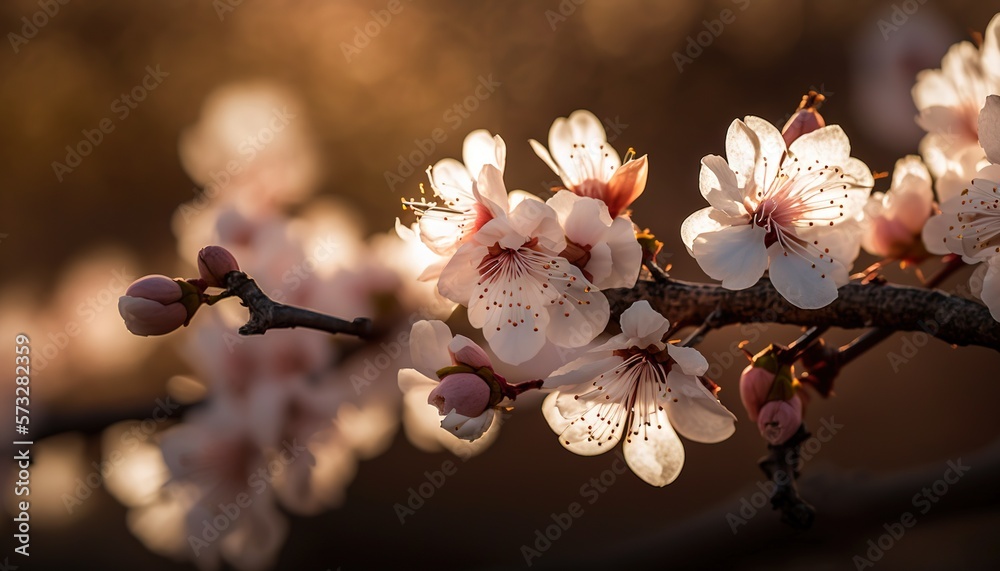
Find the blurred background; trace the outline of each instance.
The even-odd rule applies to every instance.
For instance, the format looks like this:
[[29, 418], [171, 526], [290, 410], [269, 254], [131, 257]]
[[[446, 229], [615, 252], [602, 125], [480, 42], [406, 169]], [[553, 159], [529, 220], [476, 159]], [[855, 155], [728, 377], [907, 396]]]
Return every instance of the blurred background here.
[[[129, 336], [115, 306], [128, 282], [147, 273], [193, 276], [196, 251], [211, 239], [244, 249], [265, 292], [284, 289], [291, 300], [344, 315], [381, 315], [403, 327], [408, 314], [434, 303], [429, 292], [401, 293], [420, 269], [391, 232], [397, 215], [410, 224], [399, 199], [417, 196], [425, 167], [444, 157], [460, 158], [464, 134], [481, 127], [502, 135], [508, 146], [506, 183], [544, 197], [557, 180], [526, 144], [530, 137], [545, 142], [552, 120], [584, 107], [603, 119], [614, 147], [650, 154], [650, 179], [632, 218], [658, 235], [677, 279], [706, 279], [679, 240], [680, 222], [704, 203], [696, 188], [700, 157], [722, 151], [731, 120], [753, 113], [781, 125], [810, 88], [826, 94], [825, 120], [843, 125], [856, 155], [876, 171], [890, 171], [897, 158], [916, 152], [921, 135], [910, 93], [918, 70], [937, 67], [948, 46], [982, 32], [1000, 5], [979, 0], [881, 2], [820, 0], [412, 2], [408, 0], [262, 2], [233, 0], [157, 3], [12, 0], [0, 5], [0, 28], [8, 38], [0, 62], [0, 121], [9, 135], [0, 141], [0, 313], [4, 424], [12, 423], [14, 335], [25, 332], [35, 348], [31, 389], [31, 560], [13, 554], [16, 469], [5, 465], [3, 529], [10, 563], [25, 569], [194, 569], [186, 538], [165, 539], [168, 519], [138, 517], [166, 479], [156, 446], [190, 409], [142, 426], [167, 395], [188, 407], [255, 364], [212, 361], [241, 321], [238, 307], [195, 317], [204, 324], [160, 339]], [[532, 400], [520, 404], [488, 451], [467, 461], [414, 447], [401, 429], [395, 364], [370, 382], [380, 388], [337, 403], [337, 450], [324, 457], [337, 488], [302, 510], [284, 497], [274, 516], [289, 525], [275, 552], [277, 569], [603, 567], [628, 564], [706, 568], [852, 569], [861, 555], [884, 569], [994, 568], [999, 560], [996, 475], [1000, 469], [998, 354], [982, 348], [950, 348], [919, 333], [897, 334], [848, 368], [837, 382], [835, 398], [810, 404], [806, 426], [842, 426], [809, 456], [801, 488], [820, 513], [812, 531], [793, 532], [768, 509], [746, 511], [758, 498], [763, 441], [741, 409], [736, 384], [744, 363], [732, 344], [750, 337], [753, 350], [797, 337], [797, 328], [760, 325], [712, 332], [700, 347], [715, 369], [721, 401], [741, 418], [735, 436], [714, 446], [685, 442], [688, 461], [678, 481], [656, 490], [629, 473], [614, 474], [614, 457], [579, 458], [561, 448]], [[333, 392], [365, 367], [364, 349], [309, 333], [291, 340], [293, 370], [304, 360], [338, 361], [322, 384]], [[139, 426], [138, 454], [88, 485], [120, 432]], [[398, 508], [451, 458], [457, 469], [401, 523]], [[585, 511], [546, 545], [538, 536], [574, 501]], [[917, 525], [868, 554], [906, 510], [916, 514]], [[321, 257], [314, 247], [335, 244], [302, 278], [308, 287], [293, 286], [288, 270]], [[959, 457], [972, 469], [955, 484], [931, 487]], [[912, 498], [926, 487], [939, 493], [926, 514]], [[580, 487], [604, 476], [595, 502]], [[829, 339], [844, 343], [858, 332], [834, 331]], [[969, 271], [943, 285], [953, 292]], [[912, 271], [892, 276], [914, 284]], [[856, 269], [875, 261], [863, 253]], [[235, 158], [238, 174], [224, 174]]]

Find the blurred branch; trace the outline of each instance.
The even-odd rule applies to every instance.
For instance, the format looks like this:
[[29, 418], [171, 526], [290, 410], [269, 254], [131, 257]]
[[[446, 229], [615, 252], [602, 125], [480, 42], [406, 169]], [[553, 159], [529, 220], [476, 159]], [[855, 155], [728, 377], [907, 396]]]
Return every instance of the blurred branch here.
[[957, 345], [977, 345], [1000, 350], [1000, 326], [984, 305], [937, 290], [893, 285], [851, 283], [840, 288], [838, 298], [825, 308], [806, 310], [793, 306], [782, 297], [768, 280], [764, 279], [747, 289], [735, 291], [725, 289], [721, 285], [694, 283], [670, 279], [663, 281], [639, 281], [634, 288], [605, 291], [612, 307], [613, 321], [636, 300], [647, 300], [676, 326], [698, 326], [711, 316], [716, 327], [739, 323], [766, 322], [804, 326], [828, 326], [844, 328], [882, 328], [894, 331], [922, 331], [947, 343]]
[[243, 305], [249, 309], [250, 315], [249, 321], [238, 330], [241, 335], [263, 334], [272, 329], [303, 327], [335, 334], [340, 333], [366, 338], [372, 333], [372, 321], [366, 318], [357, 318], [350, 322], [339, 318], [301, 308], [278, 303], [269, 298], [259, 287], [254, 280], [241, 271], [236, 271], [226, 274], [225, 281], [228, 291], [241, 299]]

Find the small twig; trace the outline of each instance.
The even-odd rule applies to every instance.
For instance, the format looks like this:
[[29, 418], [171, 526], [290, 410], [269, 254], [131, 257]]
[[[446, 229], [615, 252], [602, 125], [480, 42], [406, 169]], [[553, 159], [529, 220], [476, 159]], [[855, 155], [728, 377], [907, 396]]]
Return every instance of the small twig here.
[[704, 320], [702, 324], [685, 338], [680, 344], [681, 346], [692, 347], [700, 342], [706, 334], [716, 327], [715, 321], [719, 316], [721, 312], [719, 308], [717, 308]]
[[513, 384], [507, 384], [504, 396], [513, 400], [519, 395], [530, 390], [537, 390], [542, 388], [545, 380], [539, 379]]
[[666, 271], [657, 264], [654, 259], [648, 258], [643, 258], [643, 264], [657, 283], [667, 283], [670, 279]]
[[324, 314], [305, 309], [276, 302], [270, 299], [259, 287], [254, 280], [241, 271], [234, 271], [226, 275], [225, 282], [228, 291], [241, 299], [243, 305], [249, 309], [250, 315], [249, 321], [238, 330], [241, 335], [263, 334], [270, 329], [305, 327], [334, 334], [341, 333], [366, 338], [372, 333], [372, 321], [366, 318], [357, 318], [351, 322]]
[[[885, 328], [878, 328], [866, 332], [840, 348], [837, 358], [837, 365], [841, 367], [849, 363], [884, 340], [891, 336], [894, 330]], [[944, 282], [947, 278], [966, 265], [960, 256], [950, 254], [944, 258], [946, 264], [923, 284], [929, 289], [933, 289]]]

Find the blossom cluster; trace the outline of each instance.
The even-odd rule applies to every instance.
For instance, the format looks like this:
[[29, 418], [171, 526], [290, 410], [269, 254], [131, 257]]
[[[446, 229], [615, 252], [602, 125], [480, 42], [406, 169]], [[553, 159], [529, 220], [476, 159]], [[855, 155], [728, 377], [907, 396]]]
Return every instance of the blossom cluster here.
[[[137, 335], [161, 335], [188, 325], [181, 351], [207, 396], [201, 409], [161, 436], [163, 487], [139, 501], [126, 493], [132, 530], [153, 549], [212, 568], [224, 560], [244, 570], [272, 560], [288, 529], [278, 508], [309, 514], [336, 505], [359, 460], [380, 452], [393, 433], [400, 392], [383, 388], [394, 383], [402, 392], [404, 430], [421, 450], [478, 454], [497, 438], [503, 417], [526, 392], [546, 390], [541, 412], [563, 448], [580, 455], [600, 455], [622, 443], [624, 460], [639, 479], [663, 487], [678, 478], [685, 460], [682, 439], [715, 444], [733, 435], [737, 417], [721, 403], [705, 357], [693, 346], [701, 332], [679, 341], [678, 332], [690, 323], [673, 324], [647, 300], [635, 302], [619, 315], [620, 333], [606, 334], [613, 313], [605, 290], [635, 287], [645, 264], [655, 280], [667, 275], [656, 265], [655, 238], [633, 222], [631, 206], [646, 191], [650, 157], [616, 151], [596, 115], [580, 109], [552, 123], [546, 145], [531, 139], [530, 146], [563, 183], [545, 198], [508, 187], [507, 142], [486, 130], [473, 131], [464, 140], [462, 161], [444, 158], [429, 168], [422, 198], [402, 201], [417, 219], [367, 240], [342, 204], [314, 199], [291, 217], [284, 208], [307, 200], [318, 167], [295, 123], [283, 128], [282, 142], [229, 175], [215, 199], [198, 199], [180, 208], [174, 223], [181, 252], [214, 243], [199, 256], [199, 279], [150, 276], [133, 283], [118, 304], [127, 328]], [[853, 155], [847, 133], [817, 112], [823, 97], [811, 92], [781, 129], [757, 115], [731, 121], [723, 153], [701, 159], [698, 187], [708, 206], [686, 216], [679, 233], [687, 250], [704, 272], [730, 291], [751, 288], [765, 278], [788, 303], [805, 311], [829, 306], [851, 280], [868, 280], [882, 264], [916, 265], [935, 255], [954, 255], [979, 266], [982, 287], [974, 291], [1000, 322], [1000, 14], [990, 21], [982, 47], [959, 43], [946, 54], [941, 69], [921, 72], [912, 93], [926, 134], [919, 153], [898, 159], [886, 186], [878, 190], [880, 175]], [[326, 340], [300, 330], [253, 340], [229, 334], [245, 314], [231, 305], [193, 320], [197, 308], [226, 296], [226, 275], [239, 269], [255, 277], [272, 299], [347, 318], [372, 316], [390, 345]], [[772, 344], [754, 356], [739, 380], [739, 395], [748, 417], [773, 448], [802, 437], [807, 394], [793, 367], [809, 350], [808, 344], [793, 351]], [[183, 136], [182, 156], [192, 178], [206, 185], [232, 164], [245, 123], [229, 115], [269, 120], [268, 108], [283, 96], [267, 92], [226, 92], [208, 102], [205, 119]], [[202, 531], [229, 499], [255, 492], [250, 513], [209, 542]], [[850, 274], [862, 248], [881, 260], [860, 274]], [[454, 318], [456, 306], [464, 306], [470, 332]], [[260, 492], [251, 475], [264, 473]], [[165, 541], [162, 528], [178, 530]]]

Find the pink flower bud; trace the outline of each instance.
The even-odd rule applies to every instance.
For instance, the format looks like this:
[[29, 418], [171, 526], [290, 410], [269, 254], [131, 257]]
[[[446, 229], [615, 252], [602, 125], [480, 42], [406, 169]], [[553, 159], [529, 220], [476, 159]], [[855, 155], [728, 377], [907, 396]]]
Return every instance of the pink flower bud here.
[[761, 435], [772, 445], [779, 445], [784, 443], [796, 433], [802, 423], [802, 403], [800, 397], [796, 395], [787, 401], [781, 400], [767, 402], [761, 407], [757, 421]]
[[119, 300], [118, 308], [128, 330], [134, 334], [142, 336], [166, 334], [186, 324], [190, 317], [188, 309], [183, 300], [185, 296], [185, 288], [177, 281], [162, 275], [150, 275], [133, 282]]
[[215, 287], [225, 287], [224, 281], [227, 274], [233, 271], [239, 271], [239, 267], [235, 258], [229, 251], [222, 247], [218, 246], [207, 246], [200, 251], [198, 255], [198, 266], [201, 278], [210, 286]]
[[814, 91], [810, 91], [807, 95], [804, 95], [797, 110], [786, 123], [781, 132], [787, 146], [791, 145], [797, 138], [823, 127], [827, 124], [817, 109], [825, 99], [825, 96]]
[[740, 397], [751, 421], [757, 421], [759, 412], [766, 402], [776, 376], [773, 372], [769, 371], [762, 367], [757, 367], [750, 365], [744, 369], [739, 381]]
[[470, 373], [457, 373], [446, 376], [431, 392], [428, 397], [428, 403], [437, 407], [439, 414], [446, 415], [455, 410], [458, 414], [468, 417], [476, 417], [483, 413], [488, 406], [491, 392], [488, 384], [480, 376]]

